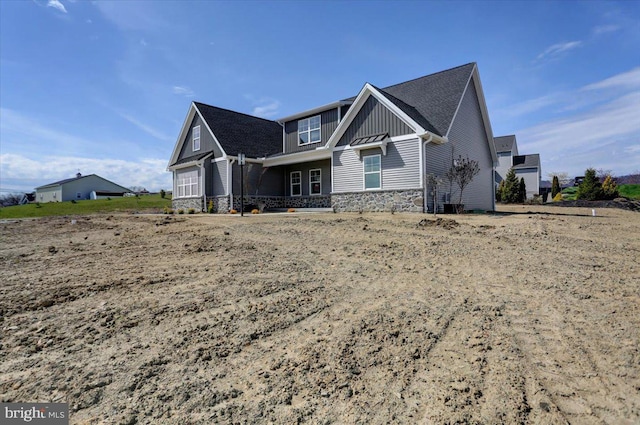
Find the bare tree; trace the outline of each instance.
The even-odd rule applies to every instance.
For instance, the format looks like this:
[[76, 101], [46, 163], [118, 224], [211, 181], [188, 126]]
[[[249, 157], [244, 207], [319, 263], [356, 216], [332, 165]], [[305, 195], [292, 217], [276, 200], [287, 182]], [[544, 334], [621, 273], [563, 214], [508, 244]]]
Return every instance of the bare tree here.
[[571, 179], [570, 180], [569, 175], [567, 172], [559, 171], [554, 171], [550, 172], [547, 172], [546, 175], [552, 181], [554, 176], [557, 177], [561, 187], [566, 187], [569, 183]]
[[473, 179], [480, 171], [478, 161], [467, 158], [469, 157], [464, 158], [460, 155], [454, 162], [451, 168], [446, 174], [447, 178], [456, 183], [460, 190], [459, 201], [456, 207], [457, 213], [461, 213], [462, 205], [462, 198], [464, 189], [470, 184]]
[[0, 206], [6, 207], [9, 206], [18, 205], [22, 199], [24, 195], [19, 193], [8, 193], [0, 196]]

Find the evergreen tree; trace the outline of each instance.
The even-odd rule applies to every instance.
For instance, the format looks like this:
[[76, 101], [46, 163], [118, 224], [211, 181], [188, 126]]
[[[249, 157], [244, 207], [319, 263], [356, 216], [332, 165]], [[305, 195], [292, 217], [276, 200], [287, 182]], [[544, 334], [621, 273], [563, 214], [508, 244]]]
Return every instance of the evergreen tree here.
[[603, 194], [606, 199], [613, 199], [619, 196], [619, 194], [616, 182], [613, 179], [609, 173], [602, 184], [602, 188]]
[[523, 204], [526, 200], [526, 184], [524, 178], [521, 178], [518, 189], [518, 202]]
[[505, 179], [501, 197], [503, 203], [518, 203], [519, 183], [514, 170], [510, 169]]
[[595, 200], [602, 199], [604, 194], [603, 193], [601, 184], [597, 176], [595, 169], [590, 168], [585, 171], [585, 175], [584, 179], [578, 188], [576, 196], [577, 199], [590, 200]]
[[561, 192], [561, 189], [559, 181], [558, 176], [554, 175], [553, 177], [552, 186], [552, 190], [551, 192], [552, 198], [555, 198], [557, 194]]
[[496, 191], [496, 200], [497, 202], [501, 202], [502, 200], [502, 195], [504, 188], [505, 181], [503, 180], [501, 180]]

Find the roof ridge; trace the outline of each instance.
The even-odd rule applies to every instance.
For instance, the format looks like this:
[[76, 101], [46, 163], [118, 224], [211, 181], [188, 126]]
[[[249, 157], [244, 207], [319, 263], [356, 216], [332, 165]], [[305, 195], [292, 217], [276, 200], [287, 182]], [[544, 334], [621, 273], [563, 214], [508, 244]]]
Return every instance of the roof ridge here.
[[460, 68], [470, 65], [475, 65], [478, 63], [474, 62], [470, 62], [465, 64], [454, 67], [444, 70], [429, 74], [418, 77], [405, 81], [388, 86], [384, 87], [384, 89], [388, 89], [397, 86], [412, 82], [418, 80], [428, 77], [434, 76], [442, 73], [451, 71]]
[[253, 118], [258, 119], [269, 122], [278, 124], [279, 125], [277, 121], [271, 120], [253, 115], [233, 110], [227, 108], [223, 108], [216, 106], [211, 105], [201, 102], [193, 101], [194, 104], [199, 105], [197, 104], [202, 105], [207, 107], [225, 111], [230, 112], [237, 114], [242, 115]]

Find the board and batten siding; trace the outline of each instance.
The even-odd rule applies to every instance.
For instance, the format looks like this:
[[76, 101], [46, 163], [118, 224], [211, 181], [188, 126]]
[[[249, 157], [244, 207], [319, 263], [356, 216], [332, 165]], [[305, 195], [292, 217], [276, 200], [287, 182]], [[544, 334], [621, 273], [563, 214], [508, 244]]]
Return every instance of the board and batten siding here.
[[284, 142], [285, 153], [292, 153], [315, 149], [326, 144], [338, 125], [338, 109], [334, 108], [320, 113], [301, 118], [299, 119], [304, 119], [319, 115], [321, 116], [321, 141], [319, 142], [306, 144], [301, 146], [298, 143], [298, 120], [289, 121], [285, 123], [285, 144]]
[[227, 169], [228, 161], [224, 159], [224, 161], [211, 162], [212, 177], [211, 180], [212, 188], [208, 193], [214, 196], [228, 195], [227, 187], [228, 185], [227, 173]]
[[[475, 83], [472, 78], [468, 86], [448, 135], [449, 141], [453, 149], [452, 155], [454, 159], [461, 155], [470, 159], [478, 161], [480, 172], [465, 189], [462, 201], [466, 209], [494, 210], [494, 186], [493, 161], [489, 144], [485, 130], [479, 102], [475, 88]], [[454, 204], [458, 201], [459, 191], [455, 183], [452, 195]], [[444, 171], [448, 170], [453, 162], [449, 161]], [[429, 149], [427, 149], [427, 158], [429, 163]], [[428, 173], [433, 171], [427, 169]]]
[[388, 143], [386, 155], [382, 155], [381, 148], [361, 150], [362, 159], [354, 149], [347, 149], [333, 152], [334, 193], [364, 191], [363, 173], [363, 158], [368, 155], [381, 154], [382, 186], [380, 190], [392, 190], [415, 189], [420, 187], [420, 163], [419, 156], [420, 146], [417, 138], [409, 140]]
[[[214, 153], [214, 157], [219, 157], [223, 156], [223, 153], [209, 132], [204, 122], [197, 113], [196, 114], [191, 123], [182, 145], [180, 153], [178, 156], [177, 160], [196, 156], [213, 151]], [[200, 149], [197, 151], [193, 151], [192, 146], [192, 132], [194, 127], [200, 125]], [[215, 132], [215, 128], [211, 130]]]
[[373, 96], [369, 96], [344, 133], [337, 144], [337, 146], [342, 146], [350, 144], [354, 138], [383, 133], [388, 133], [391, 137], [413, 133], [414, 131], [405, 123], [392, 112], [382, 104]]

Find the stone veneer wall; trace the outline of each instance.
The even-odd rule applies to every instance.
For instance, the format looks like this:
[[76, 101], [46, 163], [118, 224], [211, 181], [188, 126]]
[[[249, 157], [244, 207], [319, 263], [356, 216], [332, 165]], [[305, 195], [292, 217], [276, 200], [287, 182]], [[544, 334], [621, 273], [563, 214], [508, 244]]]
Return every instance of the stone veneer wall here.
[[213, 213], [223, 214], [230, 212], [229, 199], [229, 195], [224, 195], [220, 196], [216, 196], [207, 198], [207, 212], [208, 210], [208, 205], [211, 200], [213, 203]]
[[182, 209], [186, 212], [189, 208], [193, 208], [197, 212], [201, 212], [203, 209], [203, 197], [195, 197], [193, 198], [180, 198], [172, 200], [172, 208], [177, 211], [178, 209]]
[[[272, 196], [255, 196], [247, 195], [245, 198], [245, 204], [251, 204], [258, 205], [264, 202], [266, 210], [272, 209], [295, 208], [331, 208], [331, 195], [306, 196], [296, 197]], [[240, 207], [240, 195], [234, 195], [234, 206], [238, 211]]]
[[396, 212], [423, 212], [423, 189], [414, 189], [412, 190], [395, 190], [381, 191], [359, 192], [339, 193], [331, 195], [332, 205], [335, 212], [357, 212], [361, 211], [370, 212], [376, 212], [391, 211], [395, 208]]

